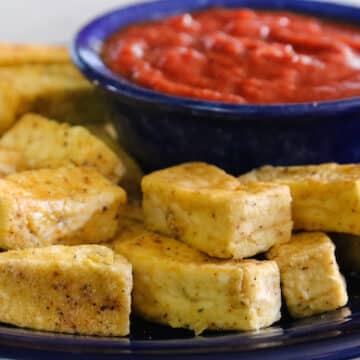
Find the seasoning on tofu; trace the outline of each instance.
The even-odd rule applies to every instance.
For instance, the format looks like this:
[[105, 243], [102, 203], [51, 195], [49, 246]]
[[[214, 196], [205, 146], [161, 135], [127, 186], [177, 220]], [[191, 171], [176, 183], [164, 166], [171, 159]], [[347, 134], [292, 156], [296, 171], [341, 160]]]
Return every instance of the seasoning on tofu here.
[[88, 166], [96, 168], [99, 172], [111, 180], [115, 182], [119, 181], [123, 175], [125, 171], [124, 165], [117, 155], [100, 140], [91, 134], [88, 130], [81, 126], [71, 126], [65, 123], [61, 124], [38, 115], [34, 114], [27, 114], [20, 119], [15, 126], [10, 129], [0, 140], [0, 146], [22, 152], [24, 156], [28, 169], [51, 168], [55, 168], [70, 164], [80, 166]]
[[267, 250], [276, 243], [286, 242], [290, 239], [292, 225], [291, 216], [291, 199], [288, 187], [283, 185], [257, 183], [246, 185], [240, 184], [237, 179], [227, 174], [218, 168], [204, 163], [189, 163], [154, 172], [144, 177], [142, 181], [144, 218], [149, 229], [177, 238], [212, 256], [223, 258], [240, 258], [249, 257]]
[[102, 244], [112, 249], [116, 252], [118, 251], [118, 247], [121, 246], [121, 243], [127, 240], [133, 239], [148, 232], [143, 223], [127, 217], [122, 216], [119, 222], [118, 230], [116, 236], [109, 242]]
[[76, 167], [65, 167], [57, 169], [47, 169], [28, 171], [17, 173], [0, 180], [0, 247], [6, 249], [15, 249], [31, 247], [41, 247], [56, 244], [72, 244], [95, 243], [109, 240], [116, 234], [119, 214], [126, 201], [126, 193], [92, 168]]
[[289, 243], [276, 245], [267, 253], [267, 258], [276, 261], [280, 269], [282, 289], [286, 302], [288, 310], [293, 317], [299, 318], [306, 317], [336, 309], [343, 306], [347, 303], [348, 299], [345, 280], [341, 274], [335, 256], [335, 246], [327, 235], [323, 233], [315, 232], [313, 233], [301, 233], [294, 235]]
[[333, 163], [304, 166], [280, 167], [276, 167], [266, 166], [248, 173], [238, 178], [243, 183], [254, 181], [272, 182], [289, 186], [293, 200], [292, 205], [292, 213], [295, 229], [314, 231], [341, 232], [360, 235], [360, 164], [353, 164], [341, 165]]
[[102, 246], [85, 245], [83, 246], [55, 246], [38, 249], [17, 250], [0, 253], [0, 321], [18, 326], [41, 330], [89, 335], [112, 336], [126, 336], [129, 332], [130, 296], [132, 285], [131, 265], [121, 256]]
[[115, 250], [126, 257], [131, 263], [133, 267], [134, 284], [133, 295], [133, 307], [136, 312], [149, 320], [169, 325], [175, 328], [181, 327], [188, 328], [199, 334], [207, 329], [220, 330], [253, 330], [269, 326], [280, 318], [281, 295], [279, 270], [277, 264], [273, 261], [239, 260], [225, 260], [213, 259], [182, 242], [150, 232], [146, 232], [142, 235], [118, 242]]

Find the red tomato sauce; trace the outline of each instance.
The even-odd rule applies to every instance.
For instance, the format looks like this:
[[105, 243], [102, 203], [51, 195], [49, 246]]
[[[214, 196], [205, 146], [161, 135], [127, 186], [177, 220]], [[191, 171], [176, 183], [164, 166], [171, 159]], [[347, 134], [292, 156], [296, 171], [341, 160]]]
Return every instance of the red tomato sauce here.
[[360, 28], [317, 18], [288, 12], [258, 11], [247, 9], [231, 9], [215, 8], [195, 13], [188, 13], [153, 22], [132, 25], [120, 30], [107, 39], [103, 48], [103, 58], [108, 67], [136, 84], [167, 94], [206, 100], [245, 104], [268, 104], [310, 102], [339, 99], [360, 96]]

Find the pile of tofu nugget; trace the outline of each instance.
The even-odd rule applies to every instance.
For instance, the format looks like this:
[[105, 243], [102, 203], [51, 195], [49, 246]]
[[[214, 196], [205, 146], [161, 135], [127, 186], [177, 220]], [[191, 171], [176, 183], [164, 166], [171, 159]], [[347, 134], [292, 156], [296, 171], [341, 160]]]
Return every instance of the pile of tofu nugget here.
[[106, 100], [76, 71], [64, 49], [26, 46], [0, 45], [0, 247], [6, 251], [0, 253], [0, 322], [41, 330], [107, 336], [128, 336], [131, 310], [148, 320], [176, 327], [188, 328], [199, 334], [206, 330], [254, 330], [269, 326], [280, 319], [282, 294], [289, 312], [296, 319], [344, 307], [348, 300], [345, 281], [336, 260], [334, 243], [326, 233], [337, 233], [341, 259], [352, 270], [358, 270], [360, 223], [360, 166], [330, 164], [296, 167], [265, 167], [236, 178], [214, 166], [203, 163], [188, 163], [157, 171], [143, 177], [139, 166], [119, 147], [114, 129], [108, 124], [111, 114]]

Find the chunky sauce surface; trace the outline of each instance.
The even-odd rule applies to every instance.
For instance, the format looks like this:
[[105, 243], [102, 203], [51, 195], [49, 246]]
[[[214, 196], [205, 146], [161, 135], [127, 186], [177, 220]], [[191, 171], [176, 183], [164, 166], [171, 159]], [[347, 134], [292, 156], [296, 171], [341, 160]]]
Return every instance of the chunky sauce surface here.
[[360, 96], [360, 28], [289, 12], [256, 11], [247, 9], [229, 9], [215, 8], [192, 14], [188, 13], [154, 22], [133, 25], [119, 30], [106, 41], [103, 50], [104, 62], [115, 72], [142, 86], [168, 94], [207, 100], [235, 103], [266, 104], [308, 102], [337, 99]]

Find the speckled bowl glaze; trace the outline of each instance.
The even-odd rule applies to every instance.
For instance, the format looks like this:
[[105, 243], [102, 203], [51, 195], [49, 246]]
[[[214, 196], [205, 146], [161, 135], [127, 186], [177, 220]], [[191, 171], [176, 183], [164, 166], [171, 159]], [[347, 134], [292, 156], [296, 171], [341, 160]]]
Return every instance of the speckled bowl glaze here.
[[215, 164], [235, 175], [264, 164], [281, 165], [293, 165], [334, 161], [342, 163], [360, 161], [360, 97], [337, 101], [312, 103], [275, 105], [241, 105], [197, 100], [166, 95], [140, 87], [115, 74], [104, 65], [99, 54], [104, 40], [117, 29], [131, 23], [157, 19], [176, 14], [215, 6], [283, 9], [342, 20], [360, 24], [360, 8], [313, 1], [285, 0], [165, 0], [141, 4], [112, 11], [95, 19], [81, 29], [74, 40], [72, 51], [74, 61], [87, 78], [106, 92], [113, 101], [117, 125], [122, 143], [147, 171], [183, 162], [200, 160]]

